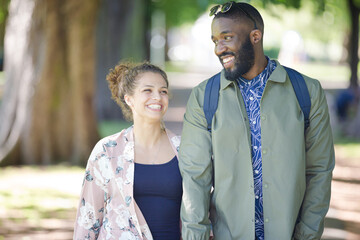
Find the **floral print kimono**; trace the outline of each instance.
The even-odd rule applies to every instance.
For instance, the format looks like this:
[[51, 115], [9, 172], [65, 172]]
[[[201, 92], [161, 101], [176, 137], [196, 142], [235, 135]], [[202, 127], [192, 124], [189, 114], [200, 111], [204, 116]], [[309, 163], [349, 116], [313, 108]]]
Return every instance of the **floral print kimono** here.
[[[134, 200], [133, 194], [134, 172], [134, 149], [133, 126], [116, 134], [104, 138], [97, 143], [92, 152], [88, 161], [81, 193], [80, 203], [78, 209], [74, 232], [73, 240], [96, 239], [137, 240], [153, 240], [152, 236], [148, 226], [139, 208]], [[180, 137], [175, 135], [168, 130], [166, 131], [176, 156], [180, 142]]]

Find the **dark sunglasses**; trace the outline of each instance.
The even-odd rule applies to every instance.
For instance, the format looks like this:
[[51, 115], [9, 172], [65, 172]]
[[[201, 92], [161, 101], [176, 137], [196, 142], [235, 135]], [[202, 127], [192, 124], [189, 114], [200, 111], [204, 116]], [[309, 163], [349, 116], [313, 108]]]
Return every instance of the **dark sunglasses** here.
[[248, 13], [234, 2], [235, 1], [231, 1], [226, 3], [225, 3], [221, 5], [217, 5], [211, 8], [210, 11], [209, 15], [210, 17], [215, 15], [219, 13], [219, 12], [224, 13], [228, 12], [231, 8], [233, 5], [243, 12], [249, 19], [251, 19], [254, 24], [254, 29], [257, 29], [256, 20], [255, 22], [254, 18], [249, 15], [249, 13]]

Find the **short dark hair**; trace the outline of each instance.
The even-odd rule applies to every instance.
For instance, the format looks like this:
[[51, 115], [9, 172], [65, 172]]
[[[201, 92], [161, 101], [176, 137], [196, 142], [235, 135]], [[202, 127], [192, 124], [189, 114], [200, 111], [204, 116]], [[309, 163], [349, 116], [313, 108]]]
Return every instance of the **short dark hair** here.
[[261, 15], [256, 8], [251, 5], [247, 3], [241, 2], [233, 2], [232, 6], [231, 7], [228, 11], [224, 13], [220, 12], [216, 14], [215, 15], [214, 19], [221, 18], [228, 18], [236, 20], [242, 20], [247, 19], [246, 21], [250, 22], [248, 23], [253, 25], [253, 21], [244, 13], [244, 11], [252, 17], [256, 23], [257, 28], [262, 32], [264, 31], [264, 23]]

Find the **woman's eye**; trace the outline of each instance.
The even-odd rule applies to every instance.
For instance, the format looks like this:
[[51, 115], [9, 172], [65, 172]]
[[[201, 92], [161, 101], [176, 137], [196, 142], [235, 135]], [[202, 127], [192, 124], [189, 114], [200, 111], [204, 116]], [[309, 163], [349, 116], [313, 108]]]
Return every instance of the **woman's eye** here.
[[165, 91], [161, 91], [162, 94], [168, 94], [168, 91], [164, 90]]
[[227, 40], [231, 40], [233, 38], [230, 36], [225, 36], [224, 39]]

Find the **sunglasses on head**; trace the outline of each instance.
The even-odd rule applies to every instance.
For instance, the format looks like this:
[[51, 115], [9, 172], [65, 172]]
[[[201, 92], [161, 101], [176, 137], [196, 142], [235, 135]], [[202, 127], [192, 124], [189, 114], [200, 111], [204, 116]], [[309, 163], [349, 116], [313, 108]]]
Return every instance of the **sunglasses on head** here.
[[243, 9], [242, 9], [240, 5], [237, 4], [233, 1], [231, 1], [226, 3], [218, 5], [217, 5], [211, 8], [210, 11], [209, 15], [210, 17], [216, 15], [220, 12], [220, 13], [224, 13], [228, 12], [231, 8], [233, 6], [234, 6], [238, 9], [242, 11], [249, 19], [251, 19], [254, 24], [254, 29], [258, 29], [257, 28], [256, 22], [253, 17], [251, 17], [249, 13], [248, 13]]

